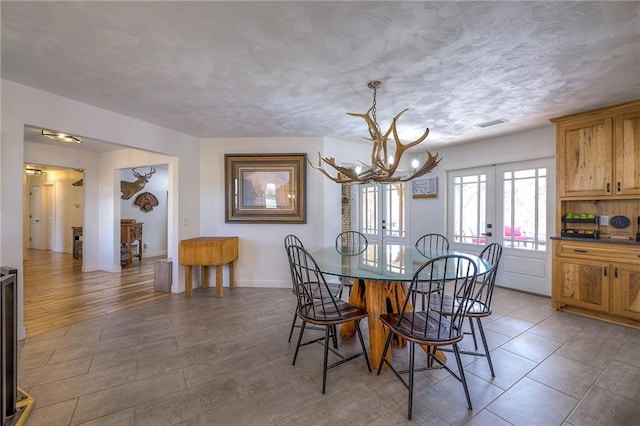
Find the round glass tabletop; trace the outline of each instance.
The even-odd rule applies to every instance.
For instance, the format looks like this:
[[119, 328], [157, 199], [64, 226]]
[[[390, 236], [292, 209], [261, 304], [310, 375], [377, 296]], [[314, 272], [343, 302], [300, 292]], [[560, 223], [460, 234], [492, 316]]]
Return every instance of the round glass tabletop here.
[[[369, 244], [366, 250], [358, 255], [344, 255], [338, 252], [334, 246], [321, 248], [312, 248], [308, 250], [315, 260], [323, 273], [336, 276], [369, 280], [398, 281], [411, 281], [416, 270], [422, 265], [432, 259], [441, 256], [454, 254], [469, 257], [477, 266], [477, 275], [482, 275], [490, 271], [492, 267], [487, 261], [476, 255], [450, 250], [435, 250], [422, 252], [412, 245], [408, 246], [393, 244]], [[440, 279], [445, 279], [453, 277], [433, 277]], [[446, 268], [451, 272], [456, 268]]]

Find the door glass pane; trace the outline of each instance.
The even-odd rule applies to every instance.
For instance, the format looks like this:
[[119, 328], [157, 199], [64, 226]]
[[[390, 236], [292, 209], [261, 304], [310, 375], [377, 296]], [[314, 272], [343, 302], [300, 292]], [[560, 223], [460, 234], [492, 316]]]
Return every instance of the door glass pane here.
[[476, 175], [458, 176], [453, 178], [453, 188], [454, 198], [453, 241], [458, 242], [481, 245], [485, 243], [485, 239], [481, 235], [484, 231], [485, 226], [486, 198], [486, 174], [474, 174]]
[[388, 184], [384, 185], [386, 212], [385, 216], [386, 236], [393, 237], [404, 238], [405, 234], [405, 213], [404, 200], [405, 186], [402, 182], [397, 184]]
[[377, 215], [378, 211], [377, 207], [378, 203], [378, 190], [376, 186], [372, 185], [362, 185], [360, 188], [360, 210], [361, 218], [360, 222], [361, 226], [361, 232], [367, 235], [378, 235], [378, 217]]
[[503, 220], [504, 224], [503, 237], [504, 247], [542, 251], [546, 251], [546, 168], [534, 169], [516, 170], [503, 173]]
[[366, 236], [370, 243], [384, 243], [386, 239], [392, 239], [397, 242], [401, 242], [407, 237], [405, 197], [406, 185], [402, 183], [394, 183], [392, 184], [363, 184], [358, 186], [360, 201], [359, 205], [360, 231]]

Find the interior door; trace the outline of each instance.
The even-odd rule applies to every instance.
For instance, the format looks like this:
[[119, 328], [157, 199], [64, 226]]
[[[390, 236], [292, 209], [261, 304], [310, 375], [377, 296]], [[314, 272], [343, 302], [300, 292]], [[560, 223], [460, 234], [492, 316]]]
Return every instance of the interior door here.
[[555, 182], [552, 175], [554, 171], [553, 158], [532, 161], [502, 164], [490, 167], [453, 171], [449, 173], [448, 235], [452, 249], [477, 253], [492, 242], [498, 242], [504, 247], [500, 270], [497, 279], [498, 285], [539, 294], [551, 295], [551, 252], [548, 237], [552, 231], [550, 222], [546, 218], [553, 218], [553, 200], [555, 196], [552, 185], [547, 186], [547, 182]]
[[41, 210], [42, 212], [41, 203], [41, 190], [40, 185], [31, 185], [29, 189], [29, 248], [36, 249], [42, 249], [41, 242]]
[[46, 210], [45, 215], [46, 219], [45, 224], [46, 246], [46, 250], [55, 250], [55, 185], [52, 183], [46, 183], [45, 186], [45, 208]]

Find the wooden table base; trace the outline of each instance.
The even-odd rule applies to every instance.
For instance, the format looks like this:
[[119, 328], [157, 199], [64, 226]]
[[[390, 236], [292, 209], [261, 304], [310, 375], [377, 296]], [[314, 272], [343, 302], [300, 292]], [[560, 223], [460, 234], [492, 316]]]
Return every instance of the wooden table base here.
[[[372, 367], [377, 369], [380, 364], [388, 332], [378, 317], [385, 313], [399, 313], [404, 305], [407, 295], [407, 287], [405, 282], [387, 282], [372, 280], [361, 280], [355, 279], [350, 296], [350, 303], [368, 311], [369, 346], [369, 354]], [[345, 337], [354, 336], [356, 331], [354, 322], [341, 325], [340, 336]], [[392, 345], [403, 347], [407, 344], [405, 339], [395, 336]], [[446, 357], [442, 351], [437, 351], [435, 356], [443, 362], [446, 362]], [[391, 362], [393, 351], [389, 350], [386, 355], [387, 361]], [[426, 352], [427, 347], [422, 346]], [[407, 309], [413, 309], [410, 305]]]
[[[356, 279], [352, 288], [349, 302], [368, 311], [369, 346], [369, 354], [372, 367], [377, 368], [380, 364], [386, 338], [387, 332], [379, 318], [380, 315], [388, 312], [399, 313], [404, 304], [407, 292], [406, 284], [402, 282], [385, 282], [364, 280], [364, 287], [361, 280]], [[343, 338], [355, 335], [355, 323], [346, 323], [341, 326], [340, 334]], [[406, 340], [396, 338], [393, 343], [397, 346], [406, 346]], [[386, 359], [391, 361], [391, 351], [387, 352]]]

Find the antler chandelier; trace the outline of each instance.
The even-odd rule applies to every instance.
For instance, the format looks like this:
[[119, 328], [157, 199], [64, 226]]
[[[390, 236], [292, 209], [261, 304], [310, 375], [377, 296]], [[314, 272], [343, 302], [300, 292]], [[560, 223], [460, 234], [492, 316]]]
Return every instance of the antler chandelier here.
[[[424, 175], [436, 167], [440, 160], [437, 153], [433, 155], [427, 150], [425, 162], [419, 167], [415, 167], [411, 174], [403, 174], [398, 168], [402, 156], [408, 149], [422, 143], [430, 133], [428, 127], [419, 139], [403, 144], [399, 138], [397, 128], [398, 120], [407, 109], [400, 112], [393, 118], [390, 128], [383, 134], [376, 120], [376, 93], [381, 84], [381, 81], [370, 81], [367, 86], [373, 90], [373, 104], [365, 114], [347, 113], [349, 115], [362, 118], [367, 122], [370, 138], [363, 138], [372, 142], [371, 163], [367, 164], [358, 160], [361, 166], [354, 168], [337, 165], [334, 157], [324, 157], [319, 153], [318, 165], [314, 165], [309, 159], [311, 167], [318, 170], [334, 182], [344, 184], [377, 182], [381, 183], [404, 182]], [[394, 156], [389, 157], [389, 139], [391, 135], [395, 148]], [[337, 174], [333, 175], [323, 167], [323, 163], [331, 167]]]

